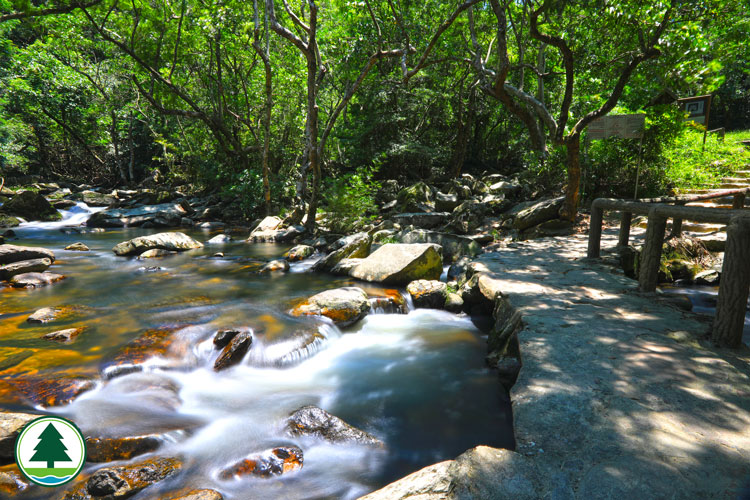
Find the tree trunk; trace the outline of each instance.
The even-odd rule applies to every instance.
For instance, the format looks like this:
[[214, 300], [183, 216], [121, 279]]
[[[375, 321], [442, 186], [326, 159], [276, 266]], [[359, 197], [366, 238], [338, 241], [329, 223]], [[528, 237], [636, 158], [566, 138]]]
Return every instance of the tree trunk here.
[[117, 117], [113, 109], [110, 114], [111, 120], [110, 134], [114, 150], [115, 164], [118, 172], [123, 183], [127, 183], [127, 177], [125, 169], [120, 156], [120, 146], [119, 135], [117, 131]]
[[568, 181], [565, 196], [565, 200], [561, 217], [566, 220], [574, 222], [577, 215], [580, 198], [581, 166], [580, 165], [580, 134], [574, 134], [565, 141], [567, 152], [567, 173]]
[[135, 153], [133, 132], [134, 120], [133, 115], [131, 110], [129, 118], [128, 145], [129, 149], [129, 163], [128, 170], [130, 182], [135, 182], [134, 167], [135, 157]]
[[263, 128], [264, 138], [262, 166], [264, 193], [265, 211], [266, 215], [270, 215], [271, 211], [271, 196], [269, 174], [270, 127], [271, 115], [273, 102], [272, 99], [272, 68], [268, 59], [264, 57], [265, 79], [265, 103]]
[[712, 341], [720, 347], [739, 348], [742, 344], [742, 337], [748, 297], [750, 289], [750, 220], [738, 217], [732, 220], [727, 228], [727, 234], [726, 249], [721, 278], [715, 319], [713, 324]]

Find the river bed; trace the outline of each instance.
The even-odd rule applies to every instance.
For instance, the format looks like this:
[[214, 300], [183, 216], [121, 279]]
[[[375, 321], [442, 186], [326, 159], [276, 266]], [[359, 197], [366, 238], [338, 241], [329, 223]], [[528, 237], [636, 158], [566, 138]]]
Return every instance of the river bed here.
[[[50, 270], [68, 276], [64, 281], [37, 290], [0, 289], [0, 406], [7, 410], [29, 410], [33, 405], [6, 388], [24, 377], [92, 376], [97, 385], [67, 405], [45, 410], [74, 420], [87, 436], [124, 436], [156, 433], [164, 442], [154, 456], [180, 456], [185, 464], [181, 472], [133, 498], [151, 498], [186, 488], [215, 488], [228, 499], [283, 498], [297, 499], [356, 498], [431, 463], [452, 458], [477, 444], [514, 448], [510, 403], [495, 374], [485, 366], [486, 339], [468, 317], [435, 310], [409, 308], [406, 315], [379, 310], [344, 330], [314, 318], [294, 318], [287, 313], [296, 302], [321, 291], [342, 286], [362, 286], [373, 295], [386, 293], [382, 288], [345, 278], [310, 272], [309, 262], [292, 264], [290, 273], [262, 275], [255, 272], [262, 262], [281, 256], [292, 245], [234, 243], [215, 245], [159, 259], [116, 258], [111, 249], [116, 243], [158, 230], [124, 229], [67, 234], [59, 229], [83, 222], [92, 210], [80, 203], [60, 223], [24, 224], [15, 230], [18, 238], [6, 242], [54, 249], [57, 260]], [[331, 444], [315, 437], [291, 437], [284, 432], [285, 417], [305, 404], [318, 406], [384, 441], [385, 447]], [[284, 445], [297, 445], [305, 452], [303, 469], [274, 478], [219, 479], [219, 470], [253, 453]], [[144, 370], [107, 379], [110, 362], [131, 342], [148, 331], [170, 331], [180, 349], [151, 359]], [[210, 340], [218, 328], [251, 327], [256, 338], [251, 351], [239, 365], [217, 373], [211, 368], [218, 354]], [[26, 318], [37, 308], [71, 306], [72, 314], [44, 326], [27, 323]], [[39, 338], [47, 332], [84, 325], [87, 329], [71, 344], [59, 344]], [[290, 354], [288, 342], [296, 342], [293, 332], [315, 328], [325, 340]], [[64, 247], [80, 240], [92, 249], [88, 252], [64, 251]], [[206, 242], [216, 232], [184, 230], [199, 241]], [[48, 492], [35, 491], [29, 498], [50, 498]], [[85, 474], [105, 464], [86, 464]]]

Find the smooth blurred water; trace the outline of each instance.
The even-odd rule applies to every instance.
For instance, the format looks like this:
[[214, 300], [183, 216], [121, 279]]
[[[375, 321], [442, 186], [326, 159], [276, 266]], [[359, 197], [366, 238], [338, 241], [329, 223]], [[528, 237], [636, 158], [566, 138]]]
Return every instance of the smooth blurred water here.
[[[186, 488], [216, 488], [228, 499], [292, 498], [296, 499], [355, 498], [426, 465], [451, 458], [478, 444], [513, 448], [510, 404], [495, 375], [485, 366], [486, 340], [469, 319], [438, 310], [410, 310], [408, 314], [372, 314], [344, 331], [316, 318], [295, 318], [287, 314], [296, 301], [332, 287], [358, 285], [377, 295], [380, 287], [344, 278], [309, 272], [309, 261], [292, 265], [292, 272], [281, 275], [261, 275], [254, 272], [262, 262], [281, 256], [291, 245], [234, 243], [215, 245], [161, 259], [142, 260], [114, 256], [111, 249], [116, 243], [154, 230], [122, 229], [97, 233], [65, 234], [59, 228], [85, 220], [86, 207], [77, 206], [62, 223], [24, 224], [16, 230], [19, 239], [9, 243], [53, 248], [58, 260], [50, 271], [65, 274], [69, 279], [39, 290], [0, 289], [0, 359], [21, 361], [0, 364], [0, 381], [33, 374], [48, 377], [76, 373], [96, 375], [128, 343], [148, 329], [174, 328], [175, 347], [168, 356], [151, 358], [145, 371], [104, 380], [69, 405], [50, 410], [74, 420], [87, 435], [120, 436], [157, 433], [165, 442], [155, 455], [181, 457], [186, 463], [181, 473], [133, 498], [153, 498]], [[283, 430], [286, 415], [311, 403], [384, 440], [386, 447], [332, 444], [313, 437], [289, 437]], [[304, 451], [304, 468], [272, 479], [219, 480], [220, 469], [253, 453], [292, 443]], [[210, 340], [217, 329], [236, 326], [253, 327], [256, 336], [250, 351], [239, 365], [217, 373], [211, 368], [218, 354]], [[64, 305], [76, 306], [76, 314], [49, 325], [31, 325], [24, 320], [37, 308]], [[319, 331], [325, 339], [290, 358], [278, 359], [298, 339], [294, 331]], [[39, 339], [45, 333], [81, 324], [88, 327], [74, 343], [63, 345]], [[91, 247], [91, 252], [74, 252], [61, 249], [78, 240]], [[184, 231], [204, 242], [217, 233]], [[0, 400], [0, 407], [23, 410], [23, 403]], [[38, 490], [29, 497], [50, 498]], [[103, 465], [88, 464], [85, 473]], [[211, 256], [220, 250], [224, 258]]]

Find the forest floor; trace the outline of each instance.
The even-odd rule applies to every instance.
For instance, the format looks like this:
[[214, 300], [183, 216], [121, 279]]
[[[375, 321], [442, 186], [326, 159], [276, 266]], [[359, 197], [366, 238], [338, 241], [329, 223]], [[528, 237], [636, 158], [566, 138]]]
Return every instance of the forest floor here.
[[[636, 283], [602, 262], [585, 259], [587, 237], [581, 234], [514, 243], [479, 257], [510, 302], [523, 313], [524, 327], [519, 336], [523, 367], [511, 392], [517, 448], [515, 453], [481, 447], [471, 450], [455, 460], [432, 466], [367, 497], [372, 498], [406, 498], [419, 491], [426, 498], [443, 498], [437, 487], [455, 493], [448, 497], [473, 498], [580, 498], [737, 498], [739, 490], [750, 483], [750, 350], [745, 345], [739, 352], [715, 348], [706, 340], [712, 319], [674, 307], [666, 295], [638, 293]], [[617, 228], [605, 229], [601, 245], [605, 253], [617, 244]]]

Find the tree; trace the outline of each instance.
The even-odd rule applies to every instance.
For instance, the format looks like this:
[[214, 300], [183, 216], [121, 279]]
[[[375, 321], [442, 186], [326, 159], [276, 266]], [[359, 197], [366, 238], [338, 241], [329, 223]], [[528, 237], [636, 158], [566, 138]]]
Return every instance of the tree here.
[[33, 461], [41, 461], [46, 462], [48, 468], [54, 468], [54, 462], [59, 461], [71, 461], [70, 457], [66, 453], [67, 449], [62, 441], [62, 435], [58, 432], [53, 423], [49, 423], [39, 436], [40, 441], [34, 449], [36, 452], [31, 459]]

